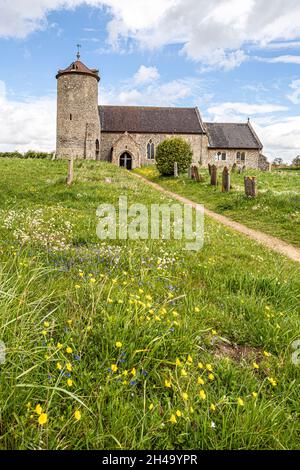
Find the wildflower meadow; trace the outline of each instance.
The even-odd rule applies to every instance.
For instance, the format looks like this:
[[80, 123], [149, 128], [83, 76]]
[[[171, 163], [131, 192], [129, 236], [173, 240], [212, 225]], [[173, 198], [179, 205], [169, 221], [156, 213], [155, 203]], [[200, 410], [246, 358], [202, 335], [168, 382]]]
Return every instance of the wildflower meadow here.
[[0, 352], [0, 450], [19, 449], [79, 450], [88, 449], [149, 450], [294, 449], [299, 448], [299, 404], [300, 350], [297, 342], [300, 338], [300, 266], [211, 220], [205, 219], [205, 241], [203, 249], [197, 253], [185, 250], [185, 240], [99, 240], [96, 233], [98, 205], [105, 203], [116, 204], [122, 194], [133, 203], [156, 204], [172, 202], [125, 170], [104, 163], [92, 162], [75, 162], [75, 179], [72, 186], [66, 187], [66, 161], [2, 159], [0, 163]]

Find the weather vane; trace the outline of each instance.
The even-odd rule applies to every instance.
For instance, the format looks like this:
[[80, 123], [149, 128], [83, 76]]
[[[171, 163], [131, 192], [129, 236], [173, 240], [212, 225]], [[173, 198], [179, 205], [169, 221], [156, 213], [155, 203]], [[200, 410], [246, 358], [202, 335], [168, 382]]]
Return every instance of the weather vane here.
[[77, 54], [77, 58], [79, 61], [80, 57], [80, 48], [83, 47], [79, 44], [77, 44], [78, 51]]

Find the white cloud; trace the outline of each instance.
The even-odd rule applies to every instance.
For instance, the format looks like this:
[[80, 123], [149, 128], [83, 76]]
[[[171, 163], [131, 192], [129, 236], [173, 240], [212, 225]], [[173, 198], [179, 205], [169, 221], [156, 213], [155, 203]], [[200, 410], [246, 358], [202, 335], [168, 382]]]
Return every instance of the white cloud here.
[[[46, 27], [48, 12], [61, 8], [73, 8], [84, 4], [95, 7], [107, 7], [112, 17], [108, 25], [108, 41], [116, 49], [123, 40], [131, 39], [143, 47], [155, 48], [170, 44], [181, 44], [183, 53], [190, 58], [205, 65], [222, 67], [229, 69], [242, 63], [246, 57], [242, 51], [244, 46], [254, 44], [264, 47], [277, 41], [290, 42], [299, 38], [300, 20], [300, 2], [296, 0], [285, 0], [283, 8], [282, 0], [272, 0], [266, 7], [266, 0], [178, 0], [8, 0], [0, 0], [1, 15], [0, 20], [0, 37], [24, 37], [33, 31]], [[289, 56], [282, 56], [289, 60]]]
[[46, 151], [50, 151], [55, 150], [56, 99], [49, 97], [34, 98], [23, 101], [10, 100], [7, 96], [6, 88], [4, 82], [0, 80], [0, 151], [12, 151], [16, 150], [25, 151], [31, 149]]
[[134, 77], [134, 82], [136, 85], [140, 85], [144, 84], [158, 80], [160, 76], [157, 68], [155, 67], [147, 67], [143, 65], [142, 64]]
[[287, 98], [294, 104], [300, 104], [300, 80], [298, 79], [299, 80], [295, 80], [290, 84], [290, 88], [294, 91], [291, 94], [287, 95]]
[[273, 104], [254, 104], [235, 102], [226, 102], [216, 105], [212, 106], [208, 108], [208, 112], [211, 117], [214, 121], [223, 121], [221, 122], [232, 121], [243, 121], [252, 116], [262, 116], [274, 113], [286, 111], [289, 109], [285, 106]]
[[271, 58], [266, 58], [258, 57], [257, 60], [268, 63], [275, 63], [294, 64], [299, 64], [300, 66], [300, 56], [296, 55], [282, 55], [284, 56], [280, 56]]

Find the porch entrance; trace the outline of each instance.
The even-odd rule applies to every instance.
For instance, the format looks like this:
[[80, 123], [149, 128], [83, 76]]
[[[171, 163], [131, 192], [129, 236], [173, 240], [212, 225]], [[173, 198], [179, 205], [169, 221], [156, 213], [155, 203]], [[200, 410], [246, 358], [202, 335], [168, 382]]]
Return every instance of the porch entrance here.
[[132, 170], [132, 156], [128, 153], [126, 152], [122, 154], [120, 158], [120, 167], [123, 167], [127, 169], [128, 170]]

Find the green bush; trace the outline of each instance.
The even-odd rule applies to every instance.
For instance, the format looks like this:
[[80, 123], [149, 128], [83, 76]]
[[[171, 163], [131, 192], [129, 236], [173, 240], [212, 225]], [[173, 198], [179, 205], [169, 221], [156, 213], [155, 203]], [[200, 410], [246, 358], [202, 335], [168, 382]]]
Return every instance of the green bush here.
[[10, 158], [29, 159], [49, 159], [53, 158], [51, 153], [42, 152], [38, 152], [30, 150], [25, 153], [21, 153], [17, 151], [13, 152], [0, 152], [0, 158]]
[[191, 165], [193, 156], [191, 145], [181, 138], [172, 138], [164, 141], [158, 145], [156, 155], [156, 163], [158, 170], [161, 174], [166, 176], [170, 176], [174, 174], [174, 163], [177, 162], [178, 164], [178, 169], [179, 173], [185, 171]]

